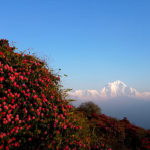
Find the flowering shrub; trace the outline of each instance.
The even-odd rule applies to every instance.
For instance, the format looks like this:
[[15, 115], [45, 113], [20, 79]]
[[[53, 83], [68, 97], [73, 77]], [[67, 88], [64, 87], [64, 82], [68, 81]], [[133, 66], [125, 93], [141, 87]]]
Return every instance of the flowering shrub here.
[[[0, 150], [21, 150], [27, 150], [25, 149], [34, 150], [42, 150], [46, 148], [51, 149], [59, 150], [60, 149], [66, 150], [73, 149], [71, 150], [80, 149], [99, 149], [103, 150], [107, 148], [103, 143], [98, 142], [94, 145], [89, 141], [93, 141], [97, 139], [94, 135], [90, 133], [90, 129], [87, 125], [87, 120], [79, 115], [74, 115], [74, 111], [72, 110], [72, 106], [66, 104], [69, 102], [63, 99], [63, 95], [58, 89], [58, 81], [60, 81], [60, 78], [55, 76], [44, 67], [45, 63], [41, 61], [30, 55], [24, 55], [13, 52], [15, 48], [9, 47], [8, 41], [2, 39], [0, 42]], [[83, 129], [81, 125], [85, 126]]]

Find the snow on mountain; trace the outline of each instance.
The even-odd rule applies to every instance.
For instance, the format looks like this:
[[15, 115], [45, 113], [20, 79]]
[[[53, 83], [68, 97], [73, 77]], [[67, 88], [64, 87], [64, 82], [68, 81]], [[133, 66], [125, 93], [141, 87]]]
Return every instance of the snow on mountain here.
[[94, 99], [98, 99], [99, 97], [99, 95], [98, 91], [94, 90], [77, 90], [73, 93], [71, 92], [67, 92], [69, 96], [67, 97], [75, 99], [80, 98], [87, 100], [90, 99], [88, 100], [92, 99], [90, 100]]
[[109, 97], [120, 96], [124, 94], [124, 91], [127, 86], [122, 82], [118, 80], [114, 81], [116, 82], [106, 84], [102, 90], [100, 91], [100, 95], [105, 97]]
[[77, 90], [73, 93], [71, 92], [67, 92], [69, 97], [72, 98], [76, 98], [74, 97], [78, 98], [77, 97], [81, 99], [98, 99], [96, 100], [101, 99], [108, 99], [116, 97], [125, 96], [131, 97], [135, 98], [148, 99], [150, 100], [150, 93], [146, 92], [141, 93], [136, 91], [134, 88], [126, 86], [122, 81], [116, 80], [115, 82], [109, 83], [104, 86], [100, 92], [99, 92], [95, 90]]
[[148, 92], [143, 92], [141, 93], [143, 97], [148, 98], [150, 99], [150, 93]]

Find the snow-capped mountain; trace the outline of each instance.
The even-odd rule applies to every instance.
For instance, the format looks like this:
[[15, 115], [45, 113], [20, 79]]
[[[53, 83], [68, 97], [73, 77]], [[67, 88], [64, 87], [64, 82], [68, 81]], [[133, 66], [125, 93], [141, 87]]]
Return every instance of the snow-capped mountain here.
[[96, 90], [77, 90], [73, 93], [71, 92], [67, 92], [69, 97], [72, 98], [77, 98], [77, 97], [81, 99], [108, 99], [116, 97], [125, 96], [136, 98], [145, 99], [149, 99], [150, 101], [150, 93], [146, 92], [141, 93], [136, 91], [134, 88], [126, 86], [124, 83], [118, 80], [114, 81], [116, 82], [106, 84], [99, 92]]

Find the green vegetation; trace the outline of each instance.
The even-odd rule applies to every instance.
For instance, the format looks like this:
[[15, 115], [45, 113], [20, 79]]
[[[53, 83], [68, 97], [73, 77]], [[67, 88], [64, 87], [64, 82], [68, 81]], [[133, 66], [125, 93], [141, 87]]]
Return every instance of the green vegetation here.
[[46, 65], [45, 61], [41, 61], [37, 58], [30, 55], [26, 55], [23, 53], [19, 54], [14, 52], [15, 47], [9, 47], [9, 44], [7, 40], [0, 40], [0, 150], [46, 150], [50, 149], [59, 150], [111, 150], [146, 150], [150, 149], [150, 132], [136, 126], [130, 124], [126, 117], [122, 120], [118, 120], [101, 114], [101, 109], [91, 101], [81, 105], [77, 108], [68, 104], [70, 102], [75, 100], [67, 100], [64, 98], [68, 95], [64, 92], [70, 91], [70, 89], [63, 91], [59, 89], [60, 76], [52, 73], [53, 70], [48, 71], [45, 66]]

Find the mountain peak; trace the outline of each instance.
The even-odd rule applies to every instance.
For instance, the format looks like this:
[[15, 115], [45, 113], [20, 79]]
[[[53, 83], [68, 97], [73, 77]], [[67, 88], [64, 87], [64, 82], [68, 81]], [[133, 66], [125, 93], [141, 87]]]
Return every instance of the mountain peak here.
[[108, 95], [108, 97], [112, 97], [116, 96], [123, 95], [125, 94], [125, 90], [127, 87], [122, 81], [118, 80], [115, 81], [111, 83], [106, 84], [100, 92], [104, 97], [105, 94], [106, 98]]
[[122, 85], [126, 86], [122, 81], [118, 80], [117, 80], [112, 83], [110, 84], [124, 84]]

